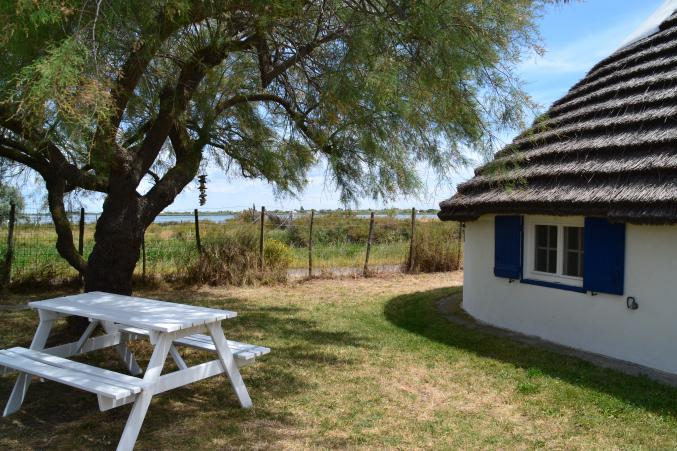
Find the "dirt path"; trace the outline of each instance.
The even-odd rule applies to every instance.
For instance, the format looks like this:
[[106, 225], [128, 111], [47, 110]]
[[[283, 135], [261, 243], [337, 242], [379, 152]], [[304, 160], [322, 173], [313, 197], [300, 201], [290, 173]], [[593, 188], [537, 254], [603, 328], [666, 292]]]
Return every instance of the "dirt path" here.
[[[361, 276], [364, 268], [356, 267], [334, 267], [332, 268], [319, 268], [314, 270], [314, 275], [325, 277], [336, 277], [357, 276]], [[369, 268], [370, 272], [377, 274], [394, 274], [402, 272], [402, 265], [374, 265]], [[293, 268], [288, 270], [288, 276], [290, 280], [299, 280], [308, 277], [308, 268]]]

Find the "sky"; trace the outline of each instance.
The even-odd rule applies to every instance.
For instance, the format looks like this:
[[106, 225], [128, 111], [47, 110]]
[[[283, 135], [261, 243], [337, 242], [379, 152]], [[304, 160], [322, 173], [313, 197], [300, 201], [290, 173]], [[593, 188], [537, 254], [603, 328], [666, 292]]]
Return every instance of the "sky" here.
[[[516, 69], [524, 83], [523, 88], [538, 104], [545, 108], [565, 94], [572, 85], [582, 78], [593, 65], [616, 50], [662, 4], [664, 0], [596, 0], [578, 1], [574, 0], [565, 5], [554, 5], [547, 8], [538, 23], [546, 53], [542, 57], [535, 55], [527, 57]], [[208, 170], [207, 203], [201, 210], [240, 210], [253, 204], [271, 209], [322, 209], [343, 207], [339, 200], [337, 191], [325, 181], [323, 167], [317, 167], [310, 172], [308, 187], [296, 197], [277, 198], [270, 185], [260, 181], [232, 179], [213, 169]], [[472, 177], [472, 166], [452, 176], [453, 184], [440, 185], [432, 174], [421, 167], [421, 175], [427, 186], [426, 193], [413, 198], [403, 197], [387, 204], [369, 199], [360, 200], [356, 207], [363, 209], [388, 207], [428, 209], [437, 208], [438, 202], [452, 196], [456, 184]], [[165, 211], [188, 211], [198, 207], [197, 184], [190, 184]], [[44, 196], [36, 189], [24, 188], [28, 205], [38, 209]], [[92, 198], [84, 201], [87, 211], [98, 212], [101, 208], [101, 199]], [[513, 136], [505, 136], [507, 144]]]

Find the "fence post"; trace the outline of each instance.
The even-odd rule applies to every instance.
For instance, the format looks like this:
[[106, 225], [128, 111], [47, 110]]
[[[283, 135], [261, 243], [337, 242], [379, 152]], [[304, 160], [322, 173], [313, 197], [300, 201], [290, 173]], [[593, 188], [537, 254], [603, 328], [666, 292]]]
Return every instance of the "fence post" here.
[[264, 266], [264, 232], [265, 212], [265, 208], [263, 205], [261, 208], [260, 227], [259, 258], [259, 262], [260, 270], [263, 270]]
[[416, 209], [412, 207], [411, 218], [411, 230], [410, 245], [409, 254], [408, 271], [413, 272], [415, 260], [414, 252], [415, 240], [415, 229], [416, 213]]
[[[78, 253], [82, 256], [84, 255], [84, 239], [85, 217], [85, 210], [82, 206], [80, 210], [79, 227]], [[80, 283], [83, 284], [84, 282], [84, 274], [80, 272]]]
[[146, 256], [145, 235], [145, 230], [142, 236], [141, 251], [142, 249], [142, 279], [145, 283], [146, 279]]
[[370, 215], [369, 233], [368, 233], [366, 253], [365, 257], [365, 261], [363, 271], [363, 276], [366, 277], [368, 276], [368, 265], [373, 235], [374, 219], [374, 212], [372, 211]]
[[315, 213], [314, 209], [311, 209], [310, 224], [309, 231], [308, 254], [308, 277], [312, 279], [313, 263], [312, 255], [313, 237], [313, 233], [314, 213]]
[[81, 256], [84, 254], [84, 240], [85, 218], [85, 209], [81, 207], [80, 211], [79, 226], [79, 232], [78, 251]]
[[194, 211], [195, 234], [196, 238], [196, 245], [199, 252], [200, 253], [202, 253], [202, 248], [200, 236], [199, 221], [198, 209], [196, 208]]
[[16, 206], [13, 200], [10, 204], [10, 211], [7, 241], [7, 246], [3, 270], [4, 270], [2, 285], [3, 289], [7, 289], [11, 281], [11, 268], [14, 250], [14, 232], [16, 217]]

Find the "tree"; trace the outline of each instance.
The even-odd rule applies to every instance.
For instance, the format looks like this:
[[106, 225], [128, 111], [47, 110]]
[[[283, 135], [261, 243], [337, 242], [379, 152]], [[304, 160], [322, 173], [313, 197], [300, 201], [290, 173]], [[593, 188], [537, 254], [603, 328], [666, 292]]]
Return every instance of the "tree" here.
[[16, 213], [17, 215], [23, 211], [24, 207], [24, 199], [19, 189], [15, 187], [0, 182], [0, 224], [4, 224], [9, 220], [10, 216], [11, 203], [14, 203], [16, 207]]
[[[305, 186], [307, 170], [322, 161], [345, 202], [367, 195], [387, 199], [419, 189], [416, 165], [424, 162], [444, 175], [465, 161], [464, 148], [491, 148], [496, 130], [518, 126], [530, 102], [509, 70], [525, 51], [538, 50], [534, 20], [548, 0], [418, 0], [255, 0], [243, 2], [220, 0], [40, 0], [18, 0], [0, 5], [2, 64], [0, 68], [0, 156], [36, 171], [44, 179], [60, 255], [85, 275], [85, 289], [130, 294], [132, 275], [145, 229], [207, 165], [218, 165], [230, 174], [267, 180], [280, 192], [297, 192]], [[97, 223], [94, 248], [87, 262], [76, 252], [63, 198], [73, 192], [100, 192], [106, 197]]]

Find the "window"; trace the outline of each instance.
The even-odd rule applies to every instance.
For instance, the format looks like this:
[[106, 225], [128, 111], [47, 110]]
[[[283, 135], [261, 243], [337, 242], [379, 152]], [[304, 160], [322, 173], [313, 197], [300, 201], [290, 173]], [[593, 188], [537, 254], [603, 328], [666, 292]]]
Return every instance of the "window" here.
[[535, 268], [538, 271], [556, 274], [557, 270], [557, 238], [558, 233], [557, 226], [545, 225], [536, 225], [535, 228], [536, 235]]
[[579, 277], [583, 276], [583, 227], [568, 227], [564, 226], [564, 250], [563, 273], [568, 276]]
[[494, 276], [519, 281], [525, 284], [537, 285], [582, 293], [586, 292], [616, 295], [624, 295], [626, 239], [626, 227], [624, 223], [613, 223], [602, 217], [573, 217], [496, 215], [494, 219]]
[[574, 218], [535, 216], [525, 218], [524, 278], [567, 285], [582, 286], [584, 253], [583, 244], [583, 218]]

